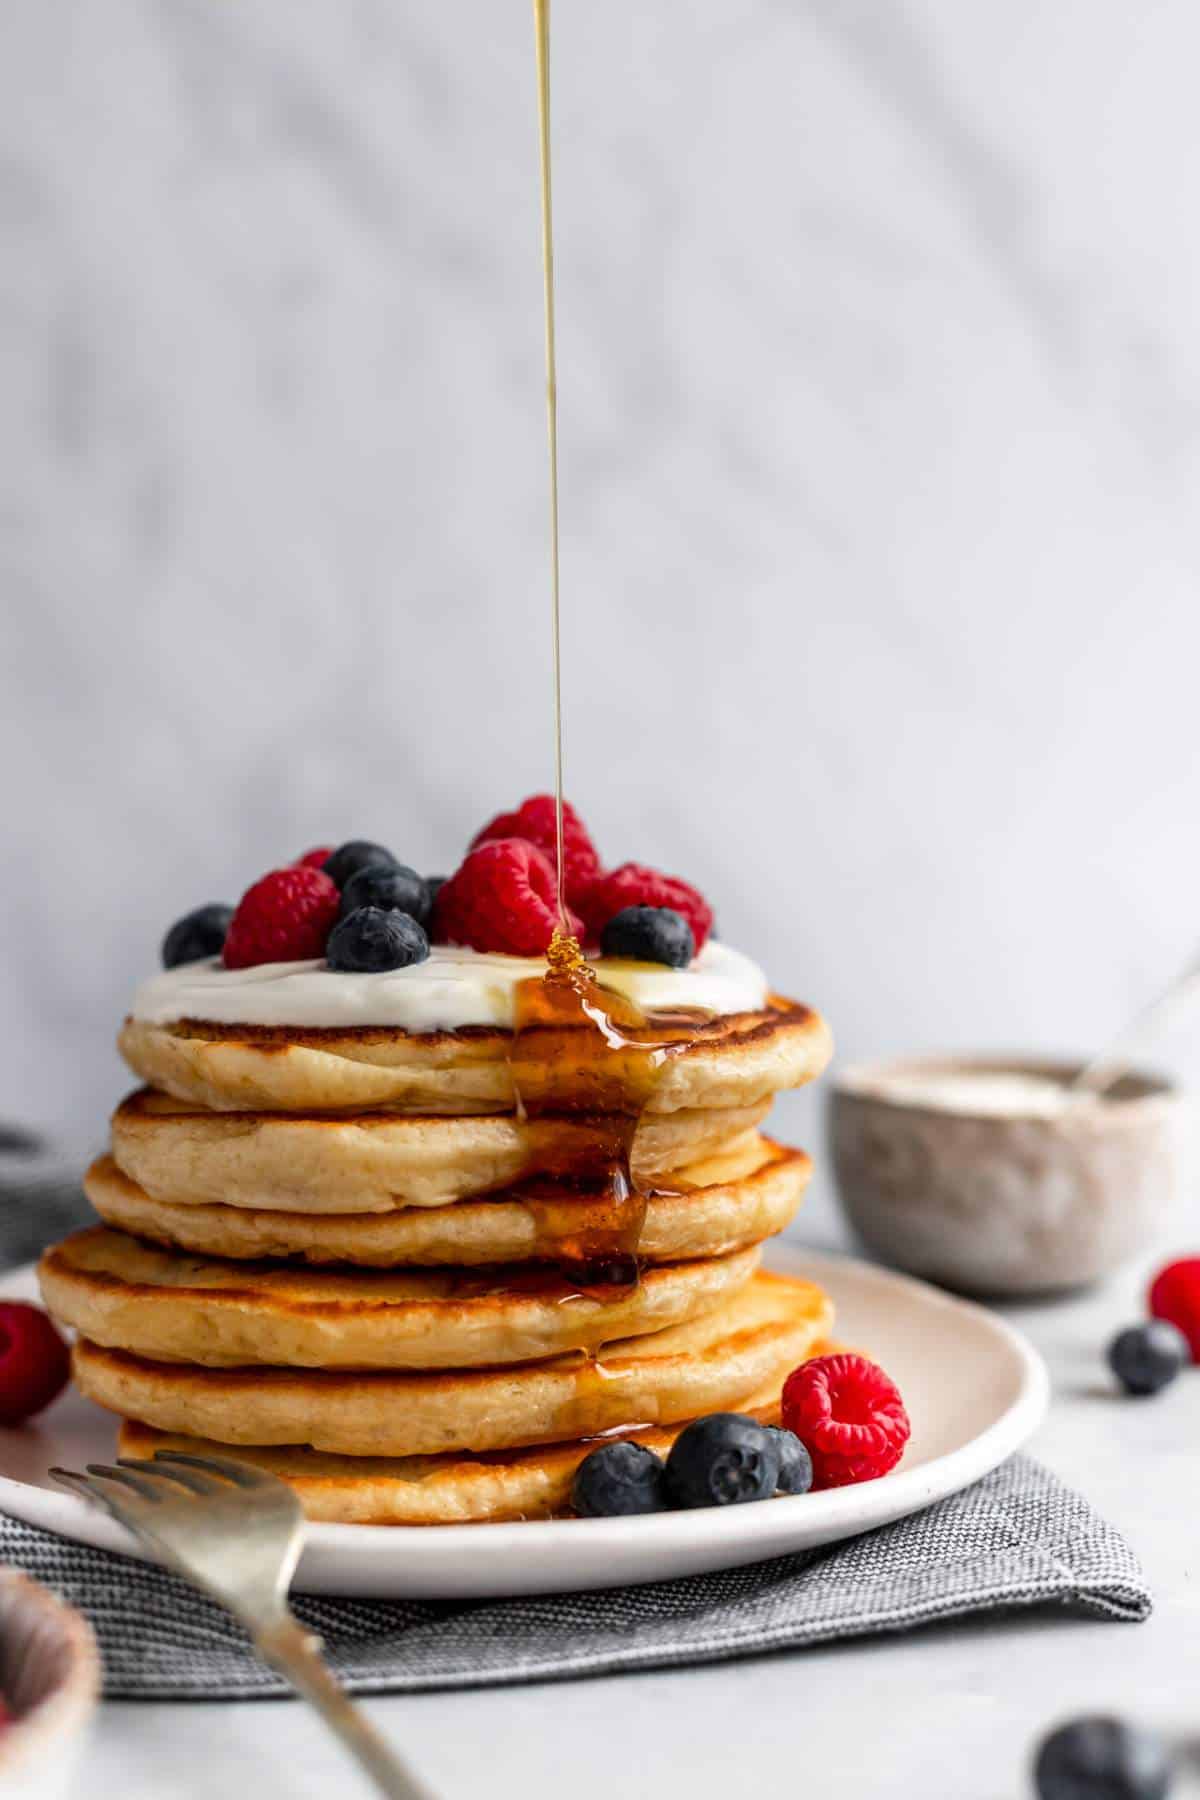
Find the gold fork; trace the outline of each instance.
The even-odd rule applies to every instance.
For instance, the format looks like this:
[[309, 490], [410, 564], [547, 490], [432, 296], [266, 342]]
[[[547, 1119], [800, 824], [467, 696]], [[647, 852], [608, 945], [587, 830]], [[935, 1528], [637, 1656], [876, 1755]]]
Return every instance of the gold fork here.
[[160, 1560], [224, 1605], [247, 1628], [260, 1655], [315, 1706], [388, 1800], [432, 1800], [431, 1793], [409, 1774], [361, 1710], [353, 1704], [320, 1655], [320, 1640], [304, 1630], [287, 1605], [287, 1592], [301, 1551], [304, 1519], [299, 1500], [292, 1488], [265, 1472], [231, 1460], [159, 1450], [153, 1461], [118, 1457], [116, 1464], [88, 1464], [86, 1474], [59, 1468], [49, 1471], [55, 1480], [101, 1505]]

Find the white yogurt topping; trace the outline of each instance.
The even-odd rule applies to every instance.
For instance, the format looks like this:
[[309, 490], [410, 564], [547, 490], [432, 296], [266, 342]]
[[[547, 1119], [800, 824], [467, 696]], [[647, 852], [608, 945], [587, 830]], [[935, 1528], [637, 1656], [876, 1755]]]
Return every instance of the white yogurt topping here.
[[[380, 1026], [420, 1033], [474, 1025], [512, 1028], [516, 983], [546, 973], [545, 960], [435, 946], [425, 962], [396, 971], [366, 974], [335, 972], [319, 961], [273, 963], [227, 971], [218, 960], [204, 960], [164, 971], [139, 984], [134, 997], [132, 1015], [145, 1023], [164, 1024], [186, 1018], [229, 1024], [290, 1025], [309, 1027]], [[687, 1006], [722, 1015], [760, 1009], [768, 992], [764, 974], [747, 956], [712, 940], [685, 970], [610, 958], [594, 959], [600, 980], [647, 1011]]]
[[999, 1117], [1054, 1117], [1072, 1104], [1072, 1096], [1061, 1079], [1031, 1073], [985, 1069], [876, 1071], [846, 1072], [842, 1085], [856, 1092], [868, 1092], [898, 1104], [925, 1107], [938, 1111]]

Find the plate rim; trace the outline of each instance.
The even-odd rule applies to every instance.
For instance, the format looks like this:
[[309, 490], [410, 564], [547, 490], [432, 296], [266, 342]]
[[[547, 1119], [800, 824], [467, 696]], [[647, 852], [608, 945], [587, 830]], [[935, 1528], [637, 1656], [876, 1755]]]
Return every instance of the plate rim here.
[[[421, 1563], [421, 1548], [437, 1552], [424, 1562], [455, 1563], [455, 1593], [473, 1569], [492, 1568], [519, 1550], [522, 1558], [540, 1559], [547, 1570], [587, 1543], [589, 1558], [602, 1558], [607, 1550], [628, 1552], [632, 1525], [651, 1559], [656, 1547], [686, 1556], [712, 1550], [713, 1568], [733, 1566], [722, 1558], [736, 1545], [740, 1563], [787, 1551], [763, 1546], [789, 1536], [785, 1526], [802, 1506], [806, 1541], [829, 1542], [855, 1536], [913, 1513], [963, 1489], [993, 1470], [1037, 1429], [1048, 1409], [1051, 1387], [1045, 1360], [1022, 1331], [990, 1308], [854, 1255], [814, 1249], [785, 1241], [769, 1247], [768, 1263], [788, 1273], [809, 1274], [817, 1279], [843, 1271], [888, 1295], [900, 1290], [922, 1306], [970, 1316], [1003, 1346], [1019, 1370], [1018, 1391], [1001, 1413], [966, 1442], [919, 1465], [858, 1486], [776, 1498], [769, 1507], [708, 1508], [625, 1518], [523, 1520], [496, 1522], [481, 1532], [478, 1522], [436, 1526], [312, 1522], [308, 1526], [295, 1591], [338, 1592], [328, 1581], [332, 1565], [361, 1570], [387, 1555]], [[121, 1527], [77, 1495], [37, 1486], [0, 1472], [0, 1511], [71, 1540], [149, 1561], [149, 1557]], [[0, 1295], [32, 1277], [36, 1264], [26, 1264], [0, 1274]], [[31, 1518], [28, 1495], [39, 1496]], [[307, 1589], [306, 1576], [320, 1585]]]

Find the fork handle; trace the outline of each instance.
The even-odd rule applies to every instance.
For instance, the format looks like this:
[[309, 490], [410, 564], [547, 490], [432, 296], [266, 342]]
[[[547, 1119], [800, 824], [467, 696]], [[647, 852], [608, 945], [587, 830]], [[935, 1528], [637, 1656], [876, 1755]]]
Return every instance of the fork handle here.
[[365, 1714], [350, 1699], [320, 1653], [321, 1639], [306, 1631], [288, 1610], [282, 1618], [254, 1631], [255, 1644], [266, 1661], [291, 1682], [298, 1692], [315, 1706], [332, 1730], [337, 1734], [381, 1792], [392, 1800], [433, 1800], [432, 1793], [409, 1773]]

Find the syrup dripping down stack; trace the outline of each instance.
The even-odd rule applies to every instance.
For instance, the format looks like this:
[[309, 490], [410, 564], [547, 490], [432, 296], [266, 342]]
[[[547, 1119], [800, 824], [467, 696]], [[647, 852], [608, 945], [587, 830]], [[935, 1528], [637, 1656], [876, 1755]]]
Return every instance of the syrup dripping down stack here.
[[168, 1446], [230, 1453], [274, 1470], [295, 1485], [310, 1517], [351, 1522], [425, 1524], [553, 1515], [568, 1510], [572, 1473], [599, 1434], [629, 1433], [663, 1451], [688, 1419], [725, 1408], [775, 1418], [785, 1375], [822, 1347], [833, 1323], [828, 1298], [814, 1286], [761, 1271], [761, 1242], [791, 1221], [808, 1178], [808, 1159], [758, 1131], [774, 1092], [818, 1075], [830, 1052], [824, 1023], [807, 1008], [772, 997], [753, 1013], [643, 1017], [604, 989], [600, 982], [524, 981], [517, 990], [515, 1030], [314, 1029], [127, 1021], [119, 1041], [145, 1085], [116, 1111], [110, 1152], [90, 1169], [86, 1188], [104, 1222], [48, 1252], [41, 1271], [47, 1305], [77, 1333], [75, 1376], [84, 1393], [122, 1417], [121, 1451], [140, 1456]]

